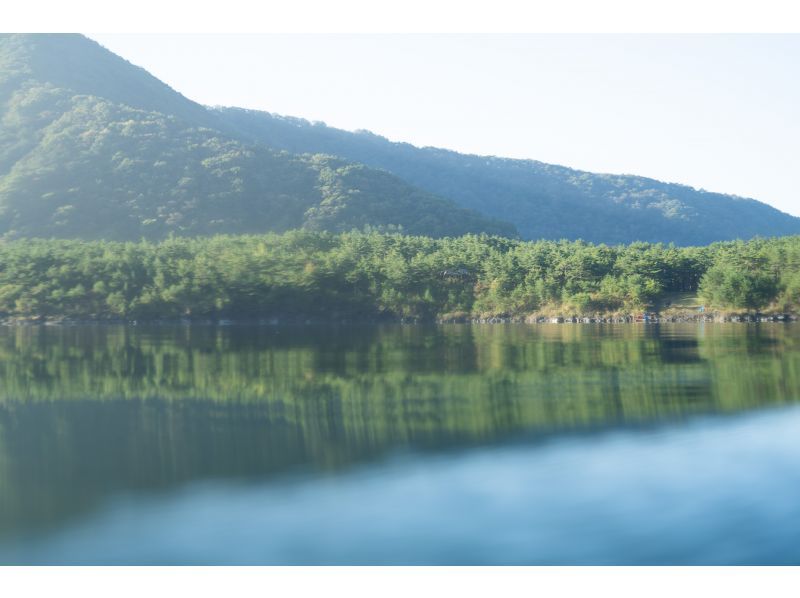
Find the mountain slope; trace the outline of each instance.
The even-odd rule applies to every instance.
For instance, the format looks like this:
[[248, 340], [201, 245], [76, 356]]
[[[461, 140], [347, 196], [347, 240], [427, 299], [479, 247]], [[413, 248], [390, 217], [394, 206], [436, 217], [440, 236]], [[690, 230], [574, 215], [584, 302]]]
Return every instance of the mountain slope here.
[[203, 106], [186, 98], [147, 72], [104, 48], [97, 43], [79, 34], [0, 34], [0, 101], [7, 100], [9, 92], [14, 92], [28, 82], [46, 83], [55, 88], [69, 89], [77, 94], [97, 96], [113, 102], [148, 111], [161, 112], [199, 125], [216, 126], [220, 120]]
[[[704, 244], [719, 240], [800, 233], [800, 220], [754, 200], [713, 193], [636, 176], [595, 174], [534, 161], [470, 155], [434, 148], [419, 148], [364, 132], [351, 133], [298, 119], [233, 108], [209, 109], [187, 99], [141, 69], [80, 35], [0, 35], [0, 238], [37, 235], [95, 236], [106, 234], [117, 238], [160, 237], [170, 233], [257, 232], [295, 227], [338, 230], [368, 226], [383, 228], [401, 226], [405, 232], [437, 236], [476, 232], [553, 239], [567, 238], [610, 243], [644, 241]], [[81, 222], [92, 215], [101, 215], [103, 220]]]
[[520, 160], [462, 154], [437, 148], [420, 148], [404, 143], [395, 143], [368, 132], [347, 132], [300, 119], [235, 108], [217, 108], [218, 112], [239, 137], [293, 152], [323, 152], [392, 172], [414, 185], [488, 215], [513, 222], [524, 238], [567, 238], [609, 243], [642, 241], [704, 244], [719, 240], [800, 233], [800, 220], [755, 200], [708, 192], [637, 176], [596, 174], [530, 160]]
[[15, 238], [32, 236], [117, 239], [160, 238], [173, 234], [253, 233], [301, 228], [338, 231], [371, 227], [381, 229], [399, 228], [408, 233], [435, 236], [450, 236], [481, 232], [515, 236], [515, 228], [415, 188], [389, 173], [327, 156], [298, 156], [234, 138], [213, 126], [220, 116], [184, 98], [142, 71], [81, 36], [0, 36], [0, 238]]

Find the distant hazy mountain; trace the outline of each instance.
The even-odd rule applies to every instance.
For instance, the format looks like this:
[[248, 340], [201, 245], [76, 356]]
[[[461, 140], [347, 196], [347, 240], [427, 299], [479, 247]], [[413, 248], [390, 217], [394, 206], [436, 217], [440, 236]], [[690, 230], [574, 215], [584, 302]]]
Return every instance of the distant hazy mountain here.
[[705, 244], [713, 241], [800, 233], [800, 220], [756, 200], [709, 192], [637, 176], [596, 174], [535, 161], [461, 154], [453, 151], [393, 142], [369, 132], [348, 132], [301, 119], [235, 108], [217, 108], [218, 112], [241, 137], [293, 152], [324, 152], [387, 170], [426, 190], [488, 215], [513, 222], [523, 238], [574, 239], [611, 243], [637, 241], [674, 242], [678, 244]]
[[435, 236], [453, 236], [475, 231], [515, 236], [515, 228], [414, 187], [392, 174], [328, 156], [297, 156], [226, 134], [219, 115], [188, 100], [148, 74], [80, 35], [19, 35], [0, 38], [0, 238], [32, 236], [117, 239], [160, 238], [170, 234], [252, 233], [300, 228], [339, 231], [372, 227]]
[[613, 243], [640, 240], [698, 244], [727, 239], [800, 233], [800, 220], [754, 200], [712, 193], [640, 177], [594, 174], [539, 162], [469, 155], [433, 148], [418, 148], [364, 132], [352, 133], [297, 119], [232, 108], [209, 109], [191, 101], [144, 71], [80, 35], [3, 35], [0, 44], [0, 237], [43, 236], [126, 238], [159, 238], [170, 233], [193, 234], [256, 232], [301, 227], [338, 231], [367, 226], [386, 228], [400, 226], [406, 232], [439, 236], [478, 232], [538, 238], [566, 238]]

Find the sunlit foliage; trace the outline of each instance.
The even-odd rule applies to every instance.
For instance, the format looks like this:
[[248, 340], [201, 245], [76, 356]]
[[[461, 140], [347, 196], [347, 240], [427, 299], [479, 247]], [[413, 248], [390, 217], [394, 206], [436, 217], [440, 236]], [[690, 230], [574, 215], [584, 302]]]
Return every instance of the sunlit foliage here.
[[667, 293], [699, 292], [710, 308], [751, 310], [768, 308], [790, 310], [797, 308], [800, 237], [717, 244], [699, 249], [640, 243], [627, 246], [592, 245], [580, 242], [527, 242], [483, 235], [441, 239], [374, 232], [337, 234], [294, 230], [283, 234], [189, 238], [174, 237], [159, 243], [46, 240], [26, 240], [0, 244], [0, 313], [7, 317], [51, 317], [121, 319], [190, 318], [451, 319], [480, 316], [523, 316], [534, 313], [588, 314], [601, 313], [628, 313], [650, 307]]

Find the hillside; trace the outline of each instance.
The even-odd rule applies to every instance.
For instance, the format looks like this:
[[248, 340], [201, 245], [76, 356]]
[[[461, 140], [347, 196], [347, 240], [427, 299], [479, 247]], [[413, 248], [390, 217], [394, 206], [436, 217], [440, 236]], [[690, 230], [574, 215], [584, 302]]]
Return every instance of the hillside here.
[[413, 187], [387, 172], [323, 155], [298, 156], [241, 140], [213, 127], [219, 116], [186, 99], [146, 73], [80, 36], [25, 35], [0, 37], [0, 238], [38, 237], [129, 239], [162, 239], [170, 234], [195, 235], [281, 231], [296, 228], [337, 232], [368, 227], [435, 236], [452, 236], [479, 232], [515, 236], [515, 228]]
[[591, 173], [531, 160], [521, 160], [464, 154], [432, 147], [419, 148], [406, 143], [396, 143], [366, 131], [348, 132], [301, 119], [236, 108], [217, 108], [218, 112], [240, 137], [292, 152], [323, 152], [386, 170], [427, 191], [453, 200], [461, 205], [514, 223], [524, 239], [581, 239], [593, 242], [624, 243], [636, 241], [674, 242], [681, 245], [706, 244], [714, 241], [800, 233], [800, 219], [784, 213], [756, 200], [698, 190], [690, 187], [636, 176]]
[[43, 236], [122, 239], [161, 238], [169, 234], [254, 233], [300, 228], [336, 231], [370, 228], [436, 236], [481, 232], [534, 239], [579, 239], [610, 244], [643, 241], [695, 245], [730, 239], [800, 234], [800, 220], [757, 201], [629, 175], [594, 174], [534, 161], [472, 155], [393, 142], [368, 132], [348, 132], [300, 119], [234, 108], [207, 108], [191, 101], [143, 70], [81, 35], [0, 35], [0, 238]]
[[0, 101], [5, 102], [16, 92], [32, 85], [46, 84], [51, 87], [71, 90], [77, 94], [101, 97], [109, 101], [148, 111], [153, 111], [178, 117], [188, 122], [210, 126], [218, 125], [220, 120], [203, 106], [188, 99], [141, 68], [108, 51], [92, 40], [78, 34], [0, 34]]

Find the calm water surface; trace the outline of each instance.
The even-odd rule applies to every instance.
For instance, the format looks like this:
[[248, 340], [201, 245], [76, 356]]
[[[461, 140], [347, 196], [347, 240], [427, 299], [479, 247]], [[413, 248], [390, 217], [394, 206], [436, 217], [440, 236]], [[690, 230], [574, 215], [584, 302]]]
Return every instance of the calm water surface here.
[[97, 326], [0, 328], [0, 563], [286, 564], [800, 564], [800, 325], [766, 324], [391, 326], [336, 327]]

